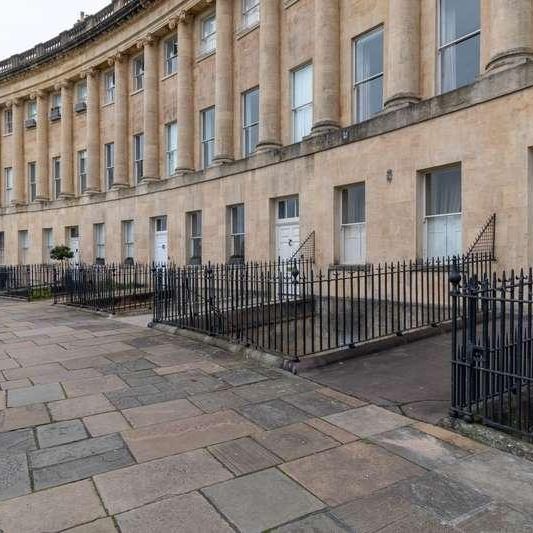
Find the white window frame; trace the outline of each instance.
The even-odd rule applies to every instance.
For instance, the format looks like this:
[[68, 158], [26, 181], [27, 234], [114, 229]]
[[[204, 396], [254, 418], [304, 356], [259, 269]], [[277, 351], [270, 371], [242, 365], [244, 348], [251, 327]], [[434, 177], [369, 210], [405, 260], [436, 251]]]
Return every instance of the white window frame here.
[[[300, 142], [305, 136], [310, 134], [313, 120], [313, 77], [314, 75], [312, 63], [307, 63], [296, 68], [291, 71], [291, 91], [292, 137], [293, 142]], [[311, 100], [297, 106], [296, 103], [296, 79], [299, 73], [300, 73], [307, 69], [311, 69]], [[310, 111], [310, 125], [309, 130], [301, 136], [297, 136], [296, 125], [297, 118], [301, 113], [305, 113]]]
[[[200, 24], [200, 54], [207, 54], [212, 52], [216, 50], [216, 14], [213, 12], [201, 19]], [[207, 26], [210, 21], [213, 21], [212, 31], [207, 30]]]
[[54, 199], [58, 199], [61, 193], [61, 157], [57, 156], [52, 158], [52, 172], [54, 187]]
[[177, 36], [175, 35], [165, 40], [164, 44], [165, 58], [165, 75], [168, 76], [172, 75], [176, 73], [178, 68], [178, 43]]
[[[251, 155], [255, 152], [257, 145], [257, 141], [253, 147], [250, 140], [255, 130], [256, 134], [256, 138], [258, 141], [259, 131], [259, 100], [260, 96], [259, 87], [256, 87], [243, 93], [242, 98], [242, 109], [243, 131], [243, 154], [245, 158]], [[246, 122], [247, 114], [247, 108], [248, 96], [256, 92], [258, 96], [258, 101], [257, 120], [249, 123]]]
[[4, 110], [4, 135], [8, 135], [13, 133], [13, 111], [12, 107]]
[[[384, 46], [384, 26], [379, 26], [359, 36], [353, 40], [352, 49], [353, 72], [352, 109], [353, 120], [357, 123], [365, 121], [375, 116], [370, 114], [363, 116], [362, 111], [358, 105], [358, 93], [360, 88], [373, 81], [378, 79], [382, 80], [381, 111], [383, 108], [383, 93], [384, 71], [375, 74], [361, 80], [357, 80], [357, 46], [364, 39], [380, 32], [383, 45]], [[382, 66], [384, 69], [384, 58], [382, 58]]]
[[52, 111], [53, 111], [57, 110], [60, 114], [61, 113], [62, 107], [61, 92], [56, 92], [58, 93], [53, 93], [51, 97], [52, 101]]
[[42, 236], [43, 250], [42, 249], [43, 257], [43, 263], [49, 262], [51, 258], [50, 255], [51, 251], [54, 247], [53, 232], [53, 228], [43, 228], [42, 232]]
[[144, 164], [143, 166], [144, 158], [144, 133], [141, 132], [133, 136], [133, 144], [134, 166], [134, 176], [137, 184], [142, 181], [144, 174]]
[[93, 225], [94, 239], [94, 254], [95, 262], [100, 259], [105, 261], [106, 253], [105, 247], [106, 243], [105, 234], [105, 223], [97, 223]]
[[[299, 196], [289, 196], [291, 197], [279, 198], [276, 203], [276, 221], [279, 223], [291, 223], [299, 221], [300, 211], [300, 207]], [[289, 212], [289, 202], [294, 202], [294, 212], [295, 216], [291, 217], [287, 216]], [[284, 216], [280, 216], [281, 205], [284, 205]]]
[[133, 220], [123, 220], [122, 223], [122, 239], [123, 247], [122, 245], [123, 260], [131, 259], [132, 261], [134, 258], [134, 233], [135, 229]]
[[4, 170], [4, 176], [5, 198], [5, 205], [10, 205], [11, 201], [13, 197], [13, 167], [5, 167]]
[[144, 55], [142, 54], [133, 59], [132, 64], [133, 86], [133, 91], [135, 92], [140, 91], [144, 89]]
[[116, 84], [115, 73], [115, 69], [110, 69], [104, 73], [104, 84], [105, 100], [105, 104], [110, 104], [114, 103], [115, 99]]
[[165, 125], [166, 158], [166, 166], [167, 176], [171, 176], [176, 173], [177, 161], [177, 152], [178, 148], [177, 143], [177, 122], [173, 121]]
[[[346, 265], [356, 264], [355, 265], [365, 264], [366, 260], [366, 184], [363, 182], [342, 187], [339, 192], [340, 200], [340, 254], [341, 264]], [[361, 187], [365, 196], [364, 201], [364, 213], [362, 221], [352, 222], [344, 222], [344, 205], [343, 198], [344, 192], [356, 187]], [[346, 251], [346, 242], [349, 238], [353, 238], [359, 241], [360, 253], [355, 261], [348, 261]]]
[[241, 0], [242, 12], [242, 22], [243, 28], [248, 28], [253, 26], [259, 23], [260, 19], [260, 0]]
[[[201, 264], [202, 260], [202, 234], [203, 230], [202, 211], [198, 210], [188, 213], [188, 227], [189, 231], [188, 238], [188, 257], [190, 264], [194, 259], [194, 264]], [[201, 252], [199, 256], [194, 255], [197, 246]], [[194, 232], [194, 225], [198, 229], [199, 227], [199, 232]]]
[[77, 103], [86, 103], [87, 101], [87, 80], [85, 79], [79, 81], [76, 87]]
[[18, 263], [22, 265], [28, 264], [28, 253], [30, 248], [29, 237], [29, 230], [18, 230], [18, 238], [19, 254]]
[[82, 149], [84, 150], [79, 150], [77, 154], [79, 187], [80, 195], [87, 191], [87, 149]]
[[[458, 220], [461, 227], [461, 238], [462, 236], [462, 197], [463, 175], [461, 165], [453, 165], [446, 167], [433, 169], [423, 173], [423, 202], [424, 216], [423, 220], [424, 232], [424, 247], [423, 254], [425, 259], [431, 259], [438, 256], [441, 259], [450, 257], [454, 255], [461, 255], [462, 251], [462, 237], [459, 241], [460, 250], [450, 251], [446, 250], [445, 254], [435, 255], [429, 253], [430, 249], [430, 245], [429, 240], [430, 236], [429, 227], [432, 222], [441, 221], [446, 224], [446, 232], [448, 229], [448, 224], [453, 223], [453, 219]], [[461, 202], [461, 211], [432, 215], [428, 215], [427, 194], [428, 180], [432, 173], [453, 168], [459, 169], [461, 181], [460, 188]]]
[[[479, 29], [457, 38], [444, 44], [442, 42], [442, 33], [441, 26], [442, 20], [443, 2], [442, 0], [438, 0], [437, 7], [437, 24], [438, 42], [437, 53], [437, 80], [438, 94], [444, 94], [443, 83], [443, 72], [442, 65], [444, 53], [448, 48], [455, 47], [466, 41], [479, 37], [480, 39], [480, 56], [478, 59], [478, 77], [480, 72], [481, 52], [481, 12], [480, 15], [480, 25]], [[446, 91], [446, 92], [450, 92], [453, 90], [460, 88], [460, 86], [455, 87]]]
[[[229, 220], [230, 246], [229, 253], [232, 258], [238, 258], [244, 261], [246, 248], [245, 217], [245, 207], [243, 203], [229, 206]], [[238, 216], [238, 210], [242, 210], [243, 225], [242, 232], [235, 228], [235, 217]], [[238, 240], [242, 241], [242, 254], [237, 254]]]
[[[201, 111], [201, 158], [202, 168], [206, 169], [213, 164], [215, 133], [216, 111], [214, 105]], [[212, 116], [213, 123], [212, 128], [213, 133], [211, 137], [206, 137], [206, 121], [208, 116]]]
[[0, 231], [0, 264], [4, 265], [5, 263], [5, 233], [4, 231]]
[[37, 166], [35, 161], [31, 161], [33, 162], [28, 162], [28, 185], [29, 201], [34, 202], [37, 196]]
[[114, 150], [115, 146], [114, 142], [104, 144], [105, 173], [106, 175], [106, 185], [108, 189], [111, 189], [114, 183], [114, 167], [115, 163]]
[[28, 100], [27, 105], [27, 119], [30, 120], [36, 120], [37, 118], [37, 104], [36, 100]]

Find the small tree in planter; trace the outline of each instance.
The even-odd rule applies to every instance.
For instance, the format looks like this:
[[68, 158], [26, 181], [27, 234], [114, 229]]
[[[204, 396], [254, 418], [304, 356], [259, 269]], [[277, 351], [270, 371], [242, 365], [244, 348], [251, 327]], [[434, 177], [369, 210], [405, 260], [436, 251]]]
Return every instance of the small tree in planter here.
[[74, 258], [74, 253], [68, 246], [64, 245], [58, 245], [53, 248], [50, 253], [51, 259], [59, 261], [63, 261]]

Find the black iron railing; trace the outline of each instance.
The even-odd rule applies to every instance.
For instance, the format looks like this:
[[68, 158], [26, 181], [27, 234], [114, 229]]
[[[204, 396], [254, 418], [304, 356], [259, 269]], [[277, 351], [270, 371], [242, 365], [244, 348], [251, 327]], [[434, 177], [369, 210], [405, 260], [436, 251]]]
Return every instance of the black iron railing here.
[[53, 295], [52, 288], [55, 280], [64, 276], [64, 272], [69, 267], [65, 265], [59, 264], [6, 265], [0, 265], [0, 295], [16, 298], [31, 300], [51, 298]]
[[[450, 261], [445, 258], [421, 262], [400, 262], [372, 265], [356, 270], [342, 270], [316, 271], [311, 261], [304, 260], [272, 263], [248, 263], [241, 265], [209, 265], [198, 267], [177, 268], [171, 267], [155, 269], [154, 322], [203, 332], [284, 356], [293, 360], [309, 355], [354, 346], [361, 343], [426, 327], [436, 326], [452, 319], [449, 289]], [[491, 258], [484, 255], [471, 255], [459, 259], [457, 263], [463, 275], [491, 274]]]
[[130, 264], [86, 265], [73, 266], [59, 273], [52, 286], [54, 303], [61, 303], [113, 314], [119, 311], [143, 309], [150, 310], [153, 299], [153, 265], [135, 263]]
[[453, 287], [452, 294], [453, 305], [452, 338], [452, 388], [451, 415], [470, 421], [479, 421], [491, 426], [515, 433], [533, 441], [533, 271], [525, 271], [480, 276], [452, 276]]

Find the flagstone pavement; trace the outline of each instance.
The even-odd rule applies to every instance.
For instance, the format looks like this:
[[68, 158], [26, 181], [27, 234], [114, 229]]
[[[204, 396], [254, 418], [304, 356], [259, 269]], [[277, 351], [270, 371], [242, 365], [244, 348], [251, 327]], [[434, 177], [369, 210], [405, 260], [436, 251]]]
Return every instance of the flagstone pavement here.
[[120, 320], [109, 319], [61, 306], [0, 300], [0, 531], [21, 533], [66, 531], [81, 533], [257, 532], [261, 531], [292, 532], [533, 532], [533, 463], [483, 446], [448, 431], [404, 416], [282, 371], [260, 367], [213, 347]]

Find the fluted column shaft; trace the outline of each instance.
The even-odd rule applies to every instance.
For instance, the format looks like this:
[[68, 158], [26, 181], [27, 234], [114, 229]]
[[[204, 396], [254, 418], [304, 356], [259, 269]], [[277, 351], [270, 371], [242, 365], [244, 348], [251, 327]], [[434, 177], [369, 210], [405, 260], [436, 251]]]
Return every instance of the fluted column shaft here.
[[178, 22], [178, 60], [177, 95], [177, 127], [178, 137], [177, 172], [183, 172], [192, 171], [194, 168], [194, 131], [193, 76], [193, 30], [191, 18], [188, 16], [181, 16]]
[[126, 59], [123, 55], [114, 59], [115, 79], [115, 98], [114, 109], [115, 113], [114, 124], [114, 178], [113, 189], [129, 187], [128, 172], [128, 72], [128, 67]]
[[49, 180], [48, 131], [48, 109], [49, 97], [48, 93], [42, 91], [36, 94], [37, 108], [37, 128], [36, 132], [37, 152], [37, 160], [36, 158], [37, 170], [36, 201], [45, 201], [49, 200]]
[[420, 85], [419, 81], [420, 71], [420, 0], [389, 0], [389, 11], [388, 42], [386, 58], [385, 88], [385, 108], [392, 109], [420, 101]]
[[61, 85], [61, 192], [60, 197], [72, 197], [74, 194], [74, 177], [73, 154], [73, 90], [71, 82], [63, 82]]
[[259, 136], [257, 150], [262, 151], [278, 148], [281, 144], [280, 131], [280, 6], [279, 0], [261, 0], [261, 21], [259, 31], [259, 47], [260, 51], [259, 68], [260, 97], [259, 102]]
[[159, 62], [157, 42], [151, 37], [144, 40], [144, 107], [144, 172], [143, 181], [157, 180], [160, 176], [159, 167], [159, 115], [158, 111], [159, 95], [159, 76], [158, 72]]
[[87, 147], [87, 193], [90, 194], [100, 191], [100, 106], [99, 89], [100, 75], [99, 71], [92, 70], [87, 73], [87, 127], [86, 131], [87, 139], [86, 143]]
[[23, 126], [24, 128], [23, 108], [24, 110], [23, 102], [19, 100], [15, 100], [12, 107], [13, 127], [13, 157], [12, 161], [13, 175], [13, 193], [11, 201], [12, 205], [22, 205], [25, 201], [25, 180], [24, 157]]
[[214, 162], [219, 164], [232, 161], [234, 156], [233, 139], [233, 33], [232, 6], [233, 0], [216, 0], [216, 18], [217, 24], [216, 47], [215, 101], [215, 139]]
[[313, 74], [314, 84], [313, 107], [313, 124], [312, 133], [317, 134], [333, 130], [339, 128], [340, 102], [340, 21], [339, 0], [315, 0], [314, 13], [315, 27], [314, 31], [315, 39], [315, 44]]
[[490, 17], [493, 22], [490, 29], [490, 59], [486, 69], [490, 70], [513, 65], [533, 58], [533, 5], [531, 0], [490, 0]]

